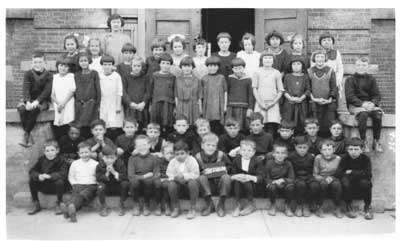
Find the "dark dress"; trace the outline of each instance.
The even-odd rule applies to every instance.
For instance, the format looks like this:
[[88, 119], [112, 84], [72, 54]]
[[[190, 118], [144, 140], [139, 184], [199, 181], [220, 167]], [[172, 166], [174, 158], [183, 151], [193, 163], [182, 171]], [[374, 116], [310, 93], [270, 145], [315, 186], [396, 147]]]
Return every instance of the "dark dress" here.
[[220, 58], [220, 66], [217, 73], [220, 74], [221, 74], [227, 79], [229, 75], [233, 73], [231, 65], [231, 61], [236, 57], [236, 53], [230, 52], [231, 53], [227, 56], [223, 56], [219, 55], [219, 52], [212, 53], [213, 56], [216, 56]]
[[75, 83], [76, 87], [75, 96], [75, 122], [81, 127], [88, 127], [93, 120], [99, 118], [99, 107], [101, 98], [101, 94], [99, 78], [98, 71], [90, 70], [89, 74], [84, 74], [80, 71], [75, 74]]
[[121, 64], [118, 64], [116, 68], [116, 72], [120, 74], [121, 77], [129, 75], [132, 71], [132, 66], [130, 64], [128, 65], [124, 63], [119, 63]]
[[160, 69], [159, 62], [161, 62], [154, 57], [155, 56], [151, 56], [146, 58], [144, 70], [145, 70], [146, 76], [150, 77], [153, 73], [159, 71]]
[[275, 59], [274, 60], [272, 67], [276, 69], [280, 72], [285, 72], [285, 63], [287, 63], [288, 55], [287, 51], [285, 49], [281, 49], [280, 52], [274, 54]]

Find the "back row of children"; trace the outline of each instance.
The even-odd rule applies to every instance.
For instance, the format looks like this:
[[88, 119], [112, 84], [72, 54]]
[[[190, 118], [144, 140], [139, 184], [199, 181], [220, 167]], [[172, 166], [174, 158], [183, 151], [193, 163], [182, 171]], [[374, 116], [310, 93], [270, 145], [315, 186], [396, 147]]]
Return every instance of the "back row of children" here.
[[[306, 117], [316, 117], [320, 124], [319, 136], [328, 137], [330, 121], [336, 118], [337, 100], [339, 91], [342, 87], [343, 67], [339, 51], [334, 49], [335, 38], [327, 32], [320, 36], [319, 42], [322, 47], [313, 53], [310, 61], [304, 50], [304, 38], [296, 33], [289, 42], [293, 52], [289, 54], [281, 46], [284, 42], [282, 35], [275, 30], [266, 36], [265, 41], [271, 47], [261, 54], [254, 50], [255, 40], [254, 35], [245, 33], [240, 44], [243, 50], [236, 54], [229, 51], [231, 40], [229, 33], [220, 33], [217, 37], [219, 51], [206, 58], [207, 44], [203, 39], [197, 40], [193, 45], [196, 54], [193, 58], [185, 54], [186, 43], [183, 35], [173, 35], [170, 39], [171, 54], [166, 53], [166, 42], [157, 38], [151, 46], [152, 55], [144, 60], [136, 55], [136, 48], [120, 36], [120, 53], [112, 55], [101, 54], [104, 49], [110, 49], [110, 44], [104, 46], [99, 38], [90, 38], [86, 51], [78, 51], [79, 42], [76, 36], [70, 35], [64, 38], [65, 57], [56, 62], [58, 73], [53, 76], [44, 69], [44, 58], [42, 53], [35, 54], [33, 60], [33, 68], [25, 74], [23, 90], [23, 100], [18, 107], [25, 132], [21, 145], [26, 146], [32, 145], [33, 139], [30, 134], [40, 110], [48, 108], [49, 99], [53, 103], [55, 111], [54, 132], [57, 139], [66, 133], [69, 123], [74, 122], [80, 127], [84, 137], [90, 137], [89, 123], [98, 117], [106, 121], [107, 135], [113, 141], [122, 131], [124, 117], [135, 118], [138, 122], [141, 130], [150, 122], [158, 123], [162, 130], [162, 136], [166, 137], [173, 129], [174, 117], [182, 115], [188, 119], [191, 127], [199, 117], [209, 119], [213, 133], [221, 135], [225, 118], [232, 117], [239, 121], [240, 129], [248, 135], [248, 117], [253, 111], [263, 113], [265, 130], [277, 137], [277, 128], [282, 120], [294, 122], [296, 134], [302, 134], [304, 129], [303, 124]], [[374, 149], [383, 151], [379, 142], [382, 116], [383, 110], [379, 107], [380, 95], [375, 79], [367, 73], [368, 59], [364, 57], [356, 60], [356, 73], [346, 81], [346, 97], [349, 110], [356, 115], [359, 125], [360, 137], [364, 140], [366, 151], [371, 146], [366, 141], [366, 121], [369, 115], [373, 121]], [[113, 33], [116, 27], [123, 27], [123, 19], [118, 15], [112, 15], [107, 22]], [[117, 45], [114, 40], [112, 44], [114, 51]]]
[[[115, 144], [105, 136], [106, 124], [102, 119], [95, 120], [90, 124], [93, 137], [79, 143], [79, 128], [71, 126], [68, 135], [71, 142], [67, 144], [51, 140], [44, 143], [44, 154], [30, 170], [30, 187], [34, 208], [29, 214], [33, 215], [41, 211], [38, 192], [55, 192], [57, 196], [56, 214], [62, 214], [72, 222], [77, 222], [76, 212], [91, 201], [97, 194], [100, 204], [100, 215], [104, 217], [110, 213], [106, 203], [106, 195], [120, 195], [119, 215], [126, 215], [125, 202], [130, 195], [134, 203], [132, 214], [147, 216], [151, 214], [178, 217], [182, 211], [179, 204], [179, 198], [187, 196], [191, 199], [187, 218], [192, 220], [196, 215], [196, 204], [200, 195], [204, 198], [206, 205], [201, 211], [201, 216], [207, 216], [216, 211], [217, 215], [221, 217], [226, 216], [225, 199], [233, 194], [236, 204], [232, 213], [234, 217], [251, 214], [255, 210], [254, 195], [268, 196], [272, 204], [268, 212], [272, 217], [276, 215], [276, 199], [281, 196], [285, 201], [285, 216], [309, 217], [313, 211], [316, 216], [323, 218], [324, 214], [322, 206], [324, 198], [332, 197], [335, 205], [333, 213], [337, 218], [342, 218], [341, 202], [345, 201], [346, 215], [354, 219], [357, 215], [352, 206], [352, 200], [357, 192], [364, 200], [365, 219], [372, 219], [371, 206], [371, 160], [362, 150], [363, 141], [356, 137], [340, 142], [336, 137], [341, 134], [342, 125], [338, 122], [333, 122], [331, 128], [332, 138], [320, 141], [317, 151], [311, 139], [319, 139], [316, 135], [319, 126], [317, 119], [306, 119], [306, 135], [290, 138], [295, 128], [283, 125], [279, 128], [280, 140], [273, 141], [272, 135], [263, 131], [263, 115], [255, 111], [250, 117], [251, 134], [245, 138], [239, 131], [239, 122], [229, 118], [225, 125], [226, 134], [220, 137], [211, 132], [209, 122], [205, 119], [197, 120], [197, 130], [201, 136], [200, 149], [196, 151], [185, 136], [189, 128], [189, 121], [184, 117], [176, 118], [174, 127], [176, 132], [170, 135], [166, 143], [160, 139], [160, 125], [152, 123], [147, 126], [147, 135], [135, 135], [138, 125], [136, 120], [127, 118], [124, 122], [124, 134], [118, 137]], [[70, 200], [64, 202], [63, 195], [69, 185], [73, 186]], [[212, 195], [219, 196], [218, 205], [214, 206]], [[150, 200], [154, 200], [155, 209], [150, 208]]]

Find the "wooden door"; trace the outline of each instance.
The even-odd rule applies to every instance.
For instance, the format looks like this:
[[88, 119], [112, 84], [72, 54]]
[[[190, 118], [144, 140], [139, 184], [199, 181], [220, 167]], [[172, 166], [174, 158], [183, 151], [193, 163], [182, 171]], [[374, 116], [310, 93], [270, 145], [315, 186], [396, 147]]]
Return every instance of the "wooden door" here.
[[290, 42], [288, 38], [295, 33], [299, 33], [303, 35], [305, 43], [307, 43], [307, 9], [255, 9], [255, 25], [256, 47], [257, 51], [263, 51], [267, 45], [265, 43], [265, 36], [270, 32], [274, 30], [279, 31], [284, 36], [285, 42], [283, 46], [286, 50], [290, 50], [289, 42]]
[[[186, 37], [185, 41], [186, 45], [186, 53], [191, 54], [193, 53], [193, 47], [192, 49], [193, 40], [196, 36], [200, 34], [201, 28], [201, 16], [200, 9], [146, 9], [146, 56], [149, 56], [151, 51], [150, 49], [151, 43], [155, 38], [162, 38], [166, 40], [169, 35], [174, 34], [182, 34]], [[168, 51], [170, 46], [167, 46]]]

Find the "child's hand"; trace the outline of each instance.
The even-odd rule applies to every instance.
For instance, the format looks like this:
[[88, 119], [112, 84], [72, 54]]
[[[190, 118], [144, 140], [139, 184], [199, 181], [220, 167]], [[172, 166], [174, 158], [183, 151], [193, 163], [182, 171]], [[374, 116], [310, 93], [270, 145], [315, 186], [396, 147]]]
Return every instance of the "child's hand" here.
[[50, 175], [45, 173], [46, 174], [41, 174], [43, 175], [45, 179], [51, 179], [51, 176]]
[[123, 149], [118, 147], [117, 150], [117, 156], [121, 156], [124, 152], [124, 150]]
[[145, 107], [145, 103], [143, 102], [140, 103], [136, 105], [136, 109], [140, 110], [138, 111], [143, 111], [144, 107]]
[[116, 110], [116, 114], [117, 114], [121, 113], [121, 110]]
[[154, 153], [150, 153], [153, 155], [159, 158], [162, 158], [163, 156], [161, 152], [156, 152]]
[[352, 170], [348, 170], [347, 169], [346, 174], [351, 174], [352, 172]]
[[32, 105], [28, 100], [25, 105], [25, 109], [29, 111], [33, 109]]
[[38, 107], [39, 103], [40, 102], [36, 100], [31, 103], [31, 108], [34, 109]]
[[153, 173], [151, 172], [145, 174], [144, 173], [143, 178], [149, 178], [153, 177]]
[[253, 111], [250, 109], [248, 109], [246, 113], [246, 117], [250, 117], [252, 115]]
[[333, 180], [334, 179], [330, 176], [329, 176], [325, 179], [328, 184], [330, 184]]
[[129, 108], [136, 109], [137, 108], [137, 104], [133, 102], [131, 102], [129, 106], [131, 107]]
[[57, 109], [58, 113], [61, 113], [65, 106], [64, 104], [59, 104], [61, 105], [58, 105]]
[[133, 156], [138, 154], [139, 153], [137, 149], [134, 149], [131, 154]]
[[39, 181], [44, 181], [45, 179], [44, 175], [43, 177], [44, 174], [39, 174], [38, 177]]
[[237, 147], [233, 149], [228, 153], [230, 154], [227, 154], [231, 157], [236, 157], [239, 151], [240, 151], [240, 147]]

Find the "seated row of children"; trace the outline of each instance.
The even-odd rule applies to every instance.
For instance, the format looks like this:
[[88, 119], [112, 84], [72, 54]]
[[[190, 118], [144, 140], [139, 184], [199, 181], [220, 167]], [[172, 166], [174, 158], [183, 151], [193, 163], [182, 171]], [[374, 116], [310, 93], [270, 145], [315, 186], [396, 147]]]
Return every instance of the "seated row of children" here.
[[[307, 119], [305, 125], [306, 136], [293, 136], [295, 126], [283, 123], [279, 129], [280, 137], [274, 140], [272, 136], [263, 130], [263, 115], [255, 111], [250, 117], [250, 134], [246, 138], [239, 130], [239, 122], [233, 119], [227, 120], [225, 126], [226, 133], [219, 137], [211, 132], [209, 121], [200, 118], [197, 122], [197, 135], [191, 134], [187, 118], [183, 117], [176, 118], [173, 131], [164, 142], [160, 136], [160, 126], [154, 123], [147, 125], [146, 134], [135, 135], [138, 125], [135, 119], [125, 119], [124, 124], [124, 133], [117, 138], [115, 144], [105, 136], [106, 128], [105, 122], [101, 119], [91, 122], [92, 137], [84, 141], [79, 136], [79, 128], [71, 126], [68, 135], [62, 138], [59, 142], [49, 141], [45, 143], [44, 154], [31, 169], [29, 184], [35, 208], [28, 214], [35, 214], [41, 210], [37, 191], [48, 192], [55, 191], [57, 195], [56, 214], [62, 214], [72, 222], [77, 222], [76, 213], [83, 205], [90, 203], [97, 194], [101, 205], [100, 216], [106, 216], [110, 213], [106, 203], [106, 194], [120, 194], [119, 215], [126, 214], [125, 202], [130, 195], [134, 203], [132, 215], [151, 215], [150, 200], [155, 202], [154, 215], [180, 216], [179, 196], [190, 196], [190, 206], [186, 218], [193, 219], [196, 215], [195, 208], [199, 195], [204, 198], [206, 205], [201, 211], [201, 215], [206, 216], [215, 211], [221, 217], [226, 216], [225, 201], [232, 193], [236, 202], [232, 215], [236, 217], [251, 214], [255, 209], [253, 196], [262, 193], [267, 194], [271, 202], [270, 215], [276, 215], [275, 199], [282, 196], [285, 200], [285, 208], [284, 212], [286, 216], [310, 216], [313, 211], [317, 217], [324, 217], [322, 206], [324, 198], [331, 196], [335, 203], [334, 215], [339, 218], [344, 217], [339, 204], [344, 200], [346, 204], [346, 215], [351, 218], [357, 217], [352, 205], [353, 194], [357, 190], [364, 199], [365, 219], [372, 219], [371, 206], [371, 165], [370, 158], [362, 152], [363, 142], [360, 138], [344, 139], [340, 122], [334, 121], [330, 128], [332, 136], [324, 140], [317, 136], [319, 125], [317, 119]], [[63, 195], [69, 183], [72, 187], [71, 199], [63, 203]], [[219, 196], [218, 204], [214, 206], [212, 195]]]

